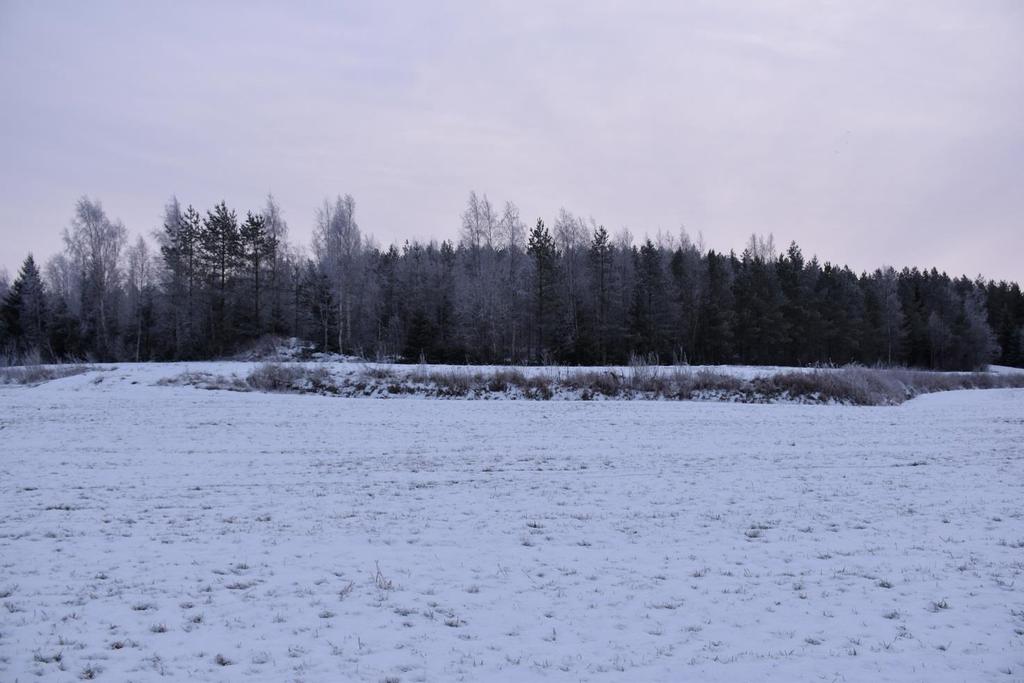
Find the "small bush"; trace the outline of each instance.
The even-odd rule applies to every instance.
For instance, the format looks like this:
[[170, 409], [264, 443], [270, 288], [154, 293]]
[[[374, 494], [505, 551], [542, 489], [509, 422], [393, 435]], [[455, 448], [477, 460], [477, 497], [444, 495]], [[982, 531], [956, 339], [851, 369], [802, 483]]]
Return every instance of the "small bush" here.
[[492, 392], [497, 393], [504, 393], [514, 388], [521, 388], [527, 385], [528, 381], [524, 374], [520, 371], [516, 369], [500, 369], [495, 371], [491, 377], [487, 379], [487, 389]]
[[281, 392], [294, 390], [295, 386], [304, 376], [304, 372], [301, 366], [284, 365], [275, 363], [263, 363], [250, 372], [246, 379], [246, 383], [251, 387], [260, 391], [273, 392]]
[[595, 373], [587, 373], [587, 386], [593, 393], [609, 397], [617, 397], [623, 392], [623, 377], [615, 372], [597, 372]]
[[661, 371], [657, 357], [654, 353], [647, 356], [631, 354], [629, 360], [628, 386], [635, 391], [646, 392], [655, 391], [662, 385], [659, 381]]
[[550, 376], [537, 374], [523, 377], [518, 387], [526, 398], [538, 400], [549, 400], [553, 398], [555, 389], [557, 384]]

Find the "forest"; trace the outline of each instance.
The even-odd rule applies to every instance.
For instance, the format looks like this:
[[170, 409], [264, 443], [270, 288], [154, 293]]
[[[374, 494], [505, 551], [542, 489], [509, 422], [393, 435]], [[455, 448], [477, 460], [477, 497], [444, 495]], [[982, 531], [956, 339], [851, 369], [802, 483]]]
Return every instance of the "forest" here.
[[13, 278], [0, 272], [0, 364], [78, 360], [103, 361], [191, 360], [230, 357], [271, 335], [304, 339], [324, 351], [397, 362], [600, 365], [623, 364], [639, 357], [654, 363], [788, 365], [892, 365], [949, 370], [977, 369], [991, 363], [1024, 367], [1024, 296], [1018, 283], [954, 277], [932, 269], [882, 267], [867, 273], [804, 255], [796, 243], [777, 250], [772, 237], [753, 235], [741, 253], [710, 250], [684, 232], [639, 240], [625, 229], [613, 234], [594, 221], [563, 210], [550, 222], [525, 223], [512, 202], [496, 208], [486, 196], [470, 193], [457, 240], [408, 241], [383, 247], [359, 228], [351, 195], [324, 202], [316, 213], [312, 243], [304, 248], [292, 243], [281, 208], [271, 195], [261, 208], [241, 214], [222, 202], [203, 212], [172, 198], [164, 208], [162, 225], [149, 237], [130, 240], [125, 225], [109, 217], [99, 201], [81, 197], [63, 234], [63, 250], [42, 263], [29, 254]]

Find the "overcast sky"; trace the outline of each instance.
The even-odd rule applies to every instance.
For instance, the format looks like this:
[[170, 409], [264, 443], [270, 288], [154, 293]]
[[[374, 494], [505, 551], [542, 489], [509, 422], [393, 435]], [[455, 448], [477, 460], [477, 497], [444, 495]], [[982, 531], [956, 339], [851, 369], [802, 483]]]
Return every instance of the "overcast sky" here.
[[715, 249], [741, 249], [750, 232], [772, 232], [780, 245], [796, 239], [806, 253], [867, 270], [883, 264], [933, 266], [951, 272], [1024, 281], [1024, 3], [1016, 1], [900, 2], [368, 2], [364, 3], [0, 2], [0, 264], [13, 274], [28, 250], [44, 260], [60, 248], [60, 235], [80, 194], [97, 198], [134, 233], [151, 234], [170, 195], [204, 210], [223, 198], [235, 209], [259, 208], [267, 191], [280, 199], [295, 242], [308, 243], [316, 207], [327, 195], [354, 194], [360, 226], [381, 242], [454, 237], [470, 189], [518, 204], [526, 220], [553, 219], [560, 207], [638, 236], [685, 227]]

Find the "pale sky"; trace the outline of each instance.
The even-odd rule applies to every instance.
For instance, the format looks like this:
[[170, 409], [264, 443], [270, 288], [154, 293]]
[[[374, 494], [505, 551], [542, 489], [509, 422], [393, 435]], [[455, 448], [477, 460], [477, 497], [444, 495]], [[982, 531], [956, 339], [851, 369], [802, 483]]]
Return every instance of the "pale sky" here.
[[497, 205], [514, 200], [529, 224], [539, 216], [551, 223], [560, 207], [637, 236], [686, 228], [716, 249], [742, 248], [750, 232], [773, 233], [779, 245], [795, 239], [807, 253], [861, 270], [886, 264], [932, 266], [951, 272], [1024, 281], [1024, 3], [1013, 0], [874, 2], [513, 2], [0, 2], [0, 263], [13, 275], [27, 251], [44, 260], [57, 251], [79, 195], [97, 198], [134, 233], [151, 234], [170, 195], [204, 210], [223, 198], [240, 213], [260, 207], [271, 190], [283, 207], [295, 243], [308, 244], [316, 207], [328, 196], [354, 194], [360, 226], [380, 242], [455, 237], [470, 189], [487, 195]]

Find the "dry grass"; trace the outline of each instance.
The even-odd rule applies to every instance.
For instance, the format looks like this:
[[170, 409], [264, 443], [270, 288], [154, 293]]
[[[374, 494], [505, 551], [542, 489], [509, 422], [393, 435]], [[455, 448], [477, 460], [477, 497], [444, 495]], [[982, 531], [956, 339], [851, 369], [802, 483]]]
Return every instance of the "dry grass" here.
[[221, 375], [215, 375], [211, 373], [188, 371], [174, 377], [159, 380], [157, 384], [163, 386], [193, 386], [199, 388], [211, 390], [223, 390], [245, 392], [252, 390], [242, 379], [234, 376], [229, 377]]
[[527, 374], [514, 368], [489, 371], [469, 370], [430, 371], [422, 367], [403, 377], [377, 368], [365, 381], [386, 377], [393, 387], [396, 383], [402, 387], [389, 393], [412, 393], [448, 397], [485, 397], [491, 395], [516, 395], [526, 398], [547, 400], [556, 396], [586, 400], [602, 398], [695, 400], [712, 399], [757, 402], [784, 400], [818, 403], [838, 403], [856, 405], [895, 405], [920, 394], [959, 389], [1024, 387], [1024, 375], [998, 375], [987, 373], [942, 373], [901, 369], [876, 369], [857, 367], [784, 372], [748, 379], [705, 368], [696, 371], [683, 367], [634, 366], [625, 371], [603, 370], [583, 370], [555, 375], [544, 373]]
[[569, 400], [627, 399], [654, 400], [720, 400], [742, 402], [793, 401], [807, 403], [834, 403], [866, 406], [895, 405], [922, 394], [946, 390], [1024, 387], [1024, 375], [998, 375], [990, 373], [943, 373], [913, 370], [852, 367], [787, 371], [746, 379], [709, 368], [696, 370], [683, 366], [635, 366], [622, 370], [594, 370], [526, 372], [517, 368], [479, 369], [431, 369], [424, 365], [407, 372], [393, 368], [365, 366], [354, 374], [336, 379], [326, 367], [272, 363], [260, 364], [243, 379], [191, 372], [160, 383], [193, 385], [204, 388], [285, 393], [307, 393], [377, 397], [411, 395], [440, 398], [504, 398], [538, 400], [564, 399]]
[[904, 369], [876, 369], [853, 366], [834, 370], [817, 370], [806, 372], [786, 372], [757, 380], [759, 390], [766, 395], [859, 405], [894, 405], [919, 395], [950, 390], [1003, 388], [1024, 388], [1024, 373], [1013, 375], [998, 375], [990, 373], [946, 373]]
[[96, 369], [86, 365], [75, 364], [71, 365], [32, 365], [20, 367], [10, 367], [0, 368], [0, 384], [37, 385], [56, 379], [82, 374], [91, 370]]

